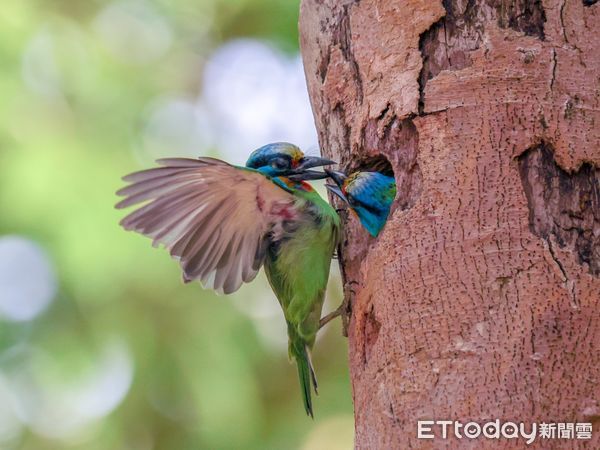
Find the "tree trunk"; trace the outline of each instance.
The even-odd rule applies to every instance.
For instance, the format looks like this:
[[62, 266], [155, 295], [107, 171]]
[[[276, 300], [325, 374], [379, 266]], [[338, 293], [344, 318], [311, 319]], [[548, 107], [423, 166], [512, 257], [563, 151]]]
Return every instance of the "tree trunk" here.
[[301, 43], [307, 80], [322, 151], [348, 171], [393, 168], [399, 191], [387, 224], [378, 238], [370, 238], [353, 214], [346, 215], [341, 258], [346, 293], [351, 299], [349, 338], [357, 449], [438, 448], [513, 448], [525, 446], [525, 440], [450, 439], [417, 440], [417, 420], [512, 421], [530, 423], [593, 423], [592, 440], [538, 439], [529, 448], [600, 448], [600, 50], [600, 3], [582, 0], [302, 0], [300, 23]]

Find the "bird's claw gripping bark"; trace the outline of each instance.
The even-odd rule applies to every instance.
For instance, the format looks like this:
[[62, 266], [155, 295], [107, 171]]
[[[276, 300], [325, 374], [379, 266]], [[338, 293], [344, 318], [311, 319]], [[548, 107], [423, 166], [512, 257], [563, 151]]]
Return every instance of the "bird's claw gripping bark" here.
[[[350, 295], [344, 295], [344, 299], [338, 308], [325, 316], [320, 320], [319, 329], [324, 326], [332, 320], [341, 315], [342, 321], [342, 332], [345, 337], [348, 337], [348, 331], [349, 321], [351, 314], [351, 308]], [[351, 287], [347, 287], [348, 291], [353, 295], [355, 295], [355, 291]], [[347, 285], [359, 284], [355, 281], [350, 281]]]
[[336, 309], [320, 319], [319, 328], [320, 329], [323, 327], [332, 320], [341, 315], [344, 313], [345, 307], [344, 302], [345, 304], [346, 300], [345, 298], [344, 300], [340, 306]]

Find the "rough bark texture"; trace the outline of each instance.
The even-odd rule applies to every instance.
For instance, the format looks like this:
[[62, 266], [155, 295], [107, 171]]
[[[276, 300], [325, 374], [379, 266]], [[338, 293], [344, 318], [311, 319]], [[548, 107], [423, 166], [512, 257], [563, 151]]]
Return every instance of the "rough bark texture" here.
[[537, 440], [533, 448], [600, 448], [600, 50], [600, 3], [582, 0], [302, 0], [300, 23], [302, 53], [322, 150], [348, 170], [392, 166], [399, 188], [390, 219], [378, 239], [369, 238], [352, 214], [347, 217], [341, 258], [352, 309], [349, 332], [351, 373], [355, 411], [357, 449], [422, 448], [515, 448], [524, 446], [524, 440], [416, 440], [417, 419], [448, 419], [484, 422], [491, 419], [531, 422], [593, 422], [593, 441]]

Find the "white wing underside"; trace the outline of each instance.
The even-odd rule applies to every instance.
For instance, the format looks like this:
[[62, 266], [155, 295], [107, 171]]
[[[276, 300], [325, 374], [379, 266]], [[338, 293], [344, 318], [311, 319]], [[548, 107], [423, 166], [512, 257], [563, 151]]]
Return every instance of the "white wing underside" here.
[[255, 278], [264, 261], [267, 248], [273, 233], [278, 229], [283, 217], [290, 218], [294, 213], [293, 196], [259, 173], [235, 167], [214, 158], [187, 159], [183, 158], [170, 158], [157, 161], [162, 166], [130, 174], [123, 179], [132, 183], [116, 193], [126, 198], [116, 205], [118, 209], [145, 202], [141, 207], [124, 218], [120, 223], [126, 230], [133, 230], [152, 238], [154, 245], [163, 244], [180, 263], [185, 281], [200, 280], [204, 286], [222, 293], [235, 292], [243, 282], [250, 282]]

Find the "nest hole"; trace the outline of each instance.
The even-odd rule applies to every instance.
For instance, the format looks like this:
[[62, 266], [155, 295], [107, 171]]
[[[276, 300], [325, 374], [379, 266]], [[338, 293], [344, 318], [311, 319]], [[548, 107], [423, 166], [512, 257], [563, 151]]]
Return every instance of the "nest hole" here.
[[384, 155], [380, 154], [375, 156], [369, 156], [361, 158], [351, 166], [350, 170], [348, 170], [348, 173], [352, 173], [358, 171], [379, 172], [387, 176], [394, 177], [394, 173], [392, 165], [388, 159]]

